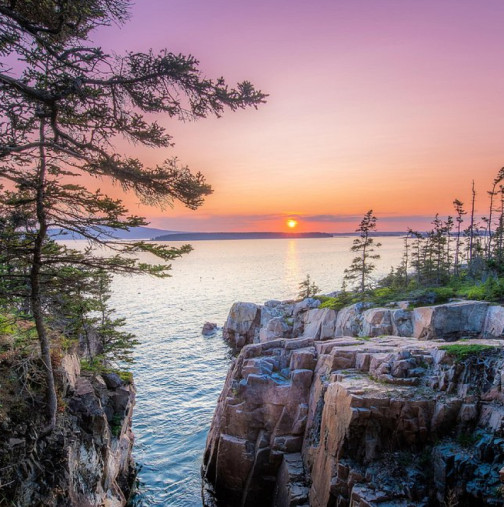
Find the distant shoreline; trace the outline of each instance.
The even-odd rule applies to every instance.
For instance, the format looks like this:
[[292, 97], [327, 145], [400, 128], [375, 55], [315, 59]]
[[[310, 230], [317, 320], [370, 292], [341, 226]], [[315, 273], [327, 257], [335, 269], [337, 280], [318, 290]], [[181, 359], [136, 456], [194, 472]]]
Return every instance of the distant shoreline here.
[[[308, 239], [321, 238], [344, 237], [351, 237], [358, 236], [358, 233], [329, 233], [317, 232], [295, 233], [269, 232], [222, 232], [200, 233], [179, 233], [157, 236], [151, 239], [153, 241], [191, 241], [214, 240], [239, 240], [262, 239]], [[401, 236], [405, 234], [404, 232], [395, 232], [385, 233], [377, 233], [376, 236]]]
[[234, 240], [257, 239], [287, 239], [310, 238], [331, 238], [332, 234], [318, 232], [300, 233], [252, 232], [212, 232], [210, 233], [184, 233], [163, 235], [155, 237], [151, 240], [156, 241], [188, 241], [211, 240]]

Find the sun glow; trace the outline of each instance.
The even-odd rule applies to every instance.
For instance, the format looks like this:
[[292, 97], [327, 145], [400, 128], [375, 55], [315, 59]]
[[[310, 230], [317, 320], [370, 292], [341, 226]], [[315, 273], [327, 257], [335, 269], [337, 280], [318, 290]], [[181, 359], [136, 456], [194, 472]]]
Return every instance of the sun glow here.
[[298, 222], [297, 221], [293, 219], [290, 219], [286, 221], [287, 228], [288, 227], [292, 229], [295, 228], [298, 224]]

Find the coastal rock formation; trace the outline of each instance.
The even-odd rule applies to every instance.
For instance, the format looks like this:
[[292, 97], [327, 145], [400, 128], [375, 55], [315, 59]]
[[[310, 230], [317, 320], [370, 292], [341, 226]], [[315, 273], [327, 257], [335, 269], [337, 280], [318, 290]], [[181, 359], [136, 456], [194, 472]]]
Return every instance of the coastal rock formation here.
[[408, 309], [408, 302], [400, 302], [395, 307], [385, 308], [372, 307], [372, 303], [358, 303], [345, 307], [338, 311], [328, 308], [319, 308], [321, 302], [313, 298], [308, 298], [300, 302], [295, 303], [291, 301], [283, 302], [273, 300], [261, 305], [240, 302], [233, 304], [223, 330], [224, 339], [228, 341], [232, 347], [238, 351], [246, 345], [274, 340], [280, 338], [308, 337], [322, 340], [345, 336], [362, 337], [374, 337], [388, 335], [411, 337], [428, 340], [439, 339], [450, 341], [465, 338], [504, 338], [504, 308], [481, 301], [460, 301], [444, 304]]
[[[355, 305], [344, 310], [306, 309], [292, 315], [292, 330], [298, 319], [304, 323], [301, 337], [287, 337], [249, 344], [242, 349], [230, 370], [216, 409], [205, 452], [203, 468], [205, 506], [376, 506], [485, 505], [504, 505], [501, 478], [504, 482], [504, 341], [480, 338], [496, 332], [495, 319], [487, 319], [488, 303], [466, 302], [409, 310], [404, 308], [371, 309]], [[434, 339], [440, 337], [450, 342], [459, 337], [474, 338], [452, 345]], [[349, 331], [356, 336], [334, 337], [343, 330]], [[412, 336], [420, 328], [423, 340]], [[408, 331], [410, 336], [397, 336]]]
[[238, 302], [233, 305], [223, 329], [223, 338], [228, 341], [233, 348], [240, 349], [247, 344], [253, 343], [256, 338], [259, 331], [261, 314], [260, 307], [252, 303], [244, 303]]
[[490, 306], [487, 311], [485, 323], [483, 333], [483, 337], [488, 338], [498, 338], [504, 336], [504, 307], [500, 306]]
[[216, 333], [218, 327], [216, 323], [209, 322], [205, 322], [202, 328], [202, 334], [205, 336], [210, 336]]
[[462, 338], [478, 337], [483, 331], [488, 309], [490, 303], [475, 301], [462, 301], [443, 305], [415, 308], [413, 312], [413, 334], [416, 338], [427, 339], [435, 339], [456, 340]]
[[[43, 431], [46, 424], [43, 405], [37, 398], [28, 396], [27, 385], [20, 385], [13, 379], [3, 376], [2, 404], [0, 408], [0, 423], [2, 430], [0, 437], [0, 505], [5, 499], [9, 501], [8, 505], [83, 506], [101, 506], [118, 507], [126, 505], [134, 473], [134, 465], [131, 455], [133, 440], [131, 422], [135, 393], [133, 385], [125, 382], [115, 373], [96, 375], [80, 371], [80, 362], [77, 355], [67, 354], [60, 357], [56, 354], [58, 388], [61, 396], [57, 426], [50, 434]], [[30, 368], [25, 380], [29, 385], [37, 371], [36, 360], [25, 359], [24, 365]], [[0, 369], [19, 368], [21, 363], [17, 359], [1, 358]], [[8, 392], [17, 393], [10, 397]]]

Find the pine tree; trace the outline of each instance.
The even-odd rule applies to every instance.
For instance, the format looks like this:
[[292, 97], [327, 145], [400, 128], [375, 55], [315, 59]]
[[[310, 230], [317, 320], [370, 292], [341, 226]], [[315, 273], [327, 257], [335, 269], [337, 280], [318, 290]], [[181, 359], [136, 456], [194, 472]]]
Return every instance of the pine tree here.
[[475, 189], [474, 180], [472, 182], [472, 193], [471, 206], [470, 223], [469, 227], [465, 231], [466, 236], [469, 238], [468, 251], [468, 261], [469, 267], [471, 267], [474, 251], [475, 226], [475, 219], [474, 215], [475, 211], [475, 203], [476, 193]]
[[309, 274], [307, 274], [305, 280], [299, 283], [299, 289], [298, 298], [303, 299], [315, 296], [320, 290], [318, 286], [311, 279]]
[[375, 244], [373, 238], [369, 236], [376, 230], [376, 226], [377, 218], [373, 215], [373, 211], [369, 210], [364, 216], [356, 232], [360, 233], [358, 238], [354, 239], [351, 251], [359, 253], [353, 260], [351, 266], [344, 271], [344, 281], [354, 283], [354, 288], [362, 295], [371, 288], [371, 274], [375, 269], [375, 265], [370, 261], [380, 259], [380, 255], [374, 253], [376, 247], [381, 247], [380, 243]]
[[487, 192], [490, 198], [489, 209], [489, 214], [488, 218], [486, 235], [487, 237], [486, 254], [486, 258], [488, 262], [491, 257], [492, 242], [492, 238], [493, 234], [492, 226], [494, 207], [494, 199], [498, 192], [496, 190], [497, 185], [504, 179], [504, 168], [501, 168], [496, 176], [493, 181], [493, 185], [491, 190]]
[[[266, 97], [247, 82], [239, 83], [235, 89], [229, 88], [222, 78], [214, 81], [201, 77], [196, 59], [163, 51], [158, 54], [131, 52], [123, 56], [106, 54], [91, 43], [90, 34], [97, 27], [123, 23], [128, 17], [128, 2], [101, 0], [48, 0], [43, 2], [0, 2], [0, 117], [0, 179], [8, 184], [0, 199], [2, 217], [23, 216], [23, 221], [16, 226], [2, 229], [8, 246], [7, 260], [14, 259], [23, 269], [9, 275], [10, 279], [3, 285], [20, 287], [20, 297], [28, 300], [39, 338], [46, 375], [48, 396], [49, 430], [55, 426], [57, 403], [46, 322], [46, 300], [54, 286], [62, 282], [61, 271], [67, 266], [127, 273], [145, 272], [166, 277], [169, 267], [166, 262], [188, 252], [190, 247], [173, 248], [142, 242], [121, 243], [112, 238], [109, 231], [145, 225], [145, 219], [130, 214], [121, 202], [99, 192], [92, 192], [75, 181], [84, 174], [110, 179], [136, 194], [142, 202], [163, 207], [178, 200], [190, 209], [196, 209], [212, 190], [200, 173], [194, 174], [172, 158], [153, 168], [147, 168], [137, 159], [117, 154], [114, 144], [119, 136], [133, 143], [155, 148], [172, 146], [171, 138], [159, 124], [150, 118], [156, 113], [182, 120], [195, 119], [262, 103]], [[48, 232], [53, 228], [78, 234], [96, 244], [108, 246], [115, 254], [106, 259], [94, 257], [92, 251], [79, 252], [51, 242]], [[151, 267], [123, 254], [149, 252], [160, 258], [163, 264]], [[11, 69], [9, 62], [15, 57], [20, 64]]]
[[456, 233], [455, 247], [454, 264], [454, 272], [457, 277], [459, 275], [460, 263], [461, 234], [461, 228], [463, 221], [463, 216], [468, 213], [463, 209], [463, 204], [460, 200], [456, 199], [453, 202], [454, 207], [457, 214], [455, 220], [457, 224]]

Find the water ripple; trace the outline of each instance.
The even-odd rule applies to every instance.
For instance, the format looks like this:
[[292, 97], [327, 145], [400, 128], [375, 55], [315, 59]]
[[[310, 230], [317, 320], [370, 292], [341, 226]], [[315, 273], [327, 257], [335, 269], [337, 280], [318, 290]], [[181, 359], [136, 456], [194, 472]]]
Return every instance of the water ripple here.
[[[173, 263], [173, 278], [166, 280], [144, 277], [115, 277], [112, 302], [119, 316], [128, 318], [127, 330], [136, 334], [140, 342], [136, 349], [133, 370], [137, 387], [137, 399], [133, 428], [136, 438], [134, 457], [141, 467], [139, 474], [140, 486], [135, 504], [139, 506], [159, 506], [184, 507], [201, 506], [200, 491], [200, 466], [206, 438], [217, 399], [223, 386], [230, 360], [229, 351], [219, 334], [205, 338], [200, 333], [204, 321], [212, 321], [222, 325], [233, 301], [249, 301], [260, 303], [272, 298], [288, 299], [297, 295], [299, 283], [308, 273], [324, 292], [331, 292], [340, 286], [344, 268], [350, 264], [352, 256], [349, 250], [352, 238], [307, 240], [203, 241], [195, 244], [195, 251]], [[377, 264], [382, 275], [400, 262], [401, 238], [383, 238], [382, 243], [389, 247], [386, 259]]]

